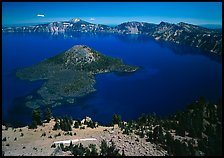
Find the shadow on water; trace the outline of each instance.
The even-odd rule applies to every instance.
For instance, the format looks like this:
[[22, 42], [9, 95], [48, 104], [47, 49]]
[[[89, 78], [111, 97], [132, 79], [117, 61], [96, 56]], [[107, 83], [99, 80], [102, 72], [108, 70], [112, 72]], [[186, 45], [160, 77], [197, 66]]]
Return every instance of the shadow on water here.
[[163, 41], [158, 41], [153, 38], [146, 35], [130, 34], [116, 34], [115, 37], [120, 40], [126, 42], [130, 43], [134, 43], [137, 41], [142, 43], [142, 42], [146, 43], [149, 41], [153, 41], [159, 44], [162, 48], [166, 48], [166, 47], [172, 50], [175, 54], [180, 55], [201, 55], [206, 57], [213, 61], [220, 63], [222, 63], [222, 58], [220, 55], [203, 50], [199, 48], [193, 47], [190, 46], [177, 44], [173, 42]]
[[10, 108], [8, 112], [8, 113], [10, 116], [11, 117], [6, 120], [2, 120], [5, 122], [7, 122], [8, 125], [14, 127], [22, 127], [27, 125], [31, 123], [32, 119], [32, 109], [25, 106], [25, 97], [18, 97], [12, 101], [13, 108]]
[[[25, 126], [31, 123], [32, 121], [32, 111], [33, 109], [26, 106], [27, 98], [27, 97], [31, 95], [34, 96], [38, 95], [36, 93], [36, 92], [39, 88], [40, 87], [33, 89], [30, 93], [24, 96], [21, 96], [16, 98], [12, 100], [12, 108], [9, 109], [8, 112], [10, 116], [10, 118], [6, 121], [5, 119], [5, 122], [8, 122], [10, 126], [16, 127], [20, 127]], [[44, 81], [39, 81], [42, 82]], [[43, 108], [42, 106], [41, 109]], [[28, 80], [27, 82], [29, 82]]]
[[203, 49], [188, 46], [184, 45], [177, 44], [172, 42], [162, 41], [158, 41], [159, 45], [163, 48], [167, 48], [166, 47], [172, 50], [175, 54], [180, 55], [199, 55], [204, 56], [208, 58], [213, 61], [220, 63], [222, 63], [222, 56], [221, 56], [217, 54], [202, 50]]

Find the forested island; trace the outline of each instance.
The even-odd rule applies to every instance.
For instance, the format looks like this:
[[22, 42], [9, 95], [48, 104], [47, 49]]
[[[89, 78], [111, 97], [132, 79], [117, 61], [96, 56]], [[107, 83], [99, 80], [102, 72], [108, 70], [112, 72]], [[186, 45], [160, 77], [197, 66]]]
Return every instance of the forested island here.
[[31, 108], [36, 108], [42, 105], [49, 106], [55, 106], [60, 105], [64, 103], [74, 103], [74, 98], [83, 96], [90, 93], [95, 91], [94, 85], [96, 81], [94, 76], [101, 73], [112, 72], [123, 73], [134, 72], [140, 68], [136, 66], [130, 66], [123, 63], [121, 59], [114, 58], [108, 57], [84, 45], [77, 45], [64, 52], [43, 61], [30, 67], [28, 67], [17, 70], [16, 75], [20, 79], [32, 81], [41, 80], [45, 80], [45, 82], [40, 89], [37, 90], [35, 94], [26, 97], [26, 105]]

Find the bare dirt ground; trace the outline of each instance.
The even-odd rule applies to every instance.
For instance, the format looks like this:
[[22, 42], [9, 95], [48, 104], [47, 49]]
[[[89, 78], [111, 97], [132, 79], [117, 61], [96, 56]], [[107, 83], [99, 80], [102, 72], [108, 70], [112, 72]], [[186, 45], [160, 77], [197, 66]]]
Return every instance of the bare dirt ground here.
[[[120, 149], [120, 154], [124, 149], [125, 155], [130, 156], [163, 156], [167, 153], [163, 149], [157, 148], [155, 144], [151, 144], [150, 142], [146, 142], [145, 139], [140, 138], [134, 134], [126, 135], [122, 134], [122, 132], [117, 126], [111, 127], [106, 127], [100, 126], [96, 128], [92, 129], [93, 128], [78, 129], [72, 128], [72, 136], [63, 134], [67, 132], [60, 130], [52, 130], [55, 123], [53, 119], [48, 123], [44, 123], [41, 127], [39, 125], [37, 129], [28, 129], [28, 126], [21, 128], [11, 128], [9, 127], [6, 131], [2, 125], [2, 140], [5, 136], [7, 141], [2, 141], [2, 150], [5, 156], [43, 156], [58, 155], [62, 155], [67, 156], [72, 154], [68, 152], [59, 151], [61, 152], [55, 152], [56, 148], [51, 148], [51, 146], [54, 142], [59, 141], [90, 138], [94, 138], [97, 140], [90, 140], [72, 143], [77, 144], [81, 143], [85, 146], [92, 144], [96, 144], [99, 153], [99, 147], [102, 140], [105, 139], [109, 143], [110, 139], [114, 141], [118, 149]], [[59, 133], [62, 135], [55, 138], [54, 136], [58, 134]], [[45, 132], [47, 136], [41, 136]], [[53, 138], [48, 138], [51, 136]], [[68, 143], [64, 145], [69, 145]], [[20, 134], [23, 133], [23, 136]], [[76, 135], [73, 134], [76, 133]]]

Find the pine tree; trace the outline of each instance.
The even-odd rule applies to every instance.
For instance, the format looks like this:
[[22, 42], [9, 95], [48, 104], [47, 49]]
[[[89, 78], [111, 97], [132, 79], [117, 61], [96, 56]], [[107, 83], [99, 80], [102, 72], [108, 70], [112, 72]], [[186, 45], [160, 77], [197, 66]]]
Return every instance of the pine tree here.
[[129, 131], [127, 125], [126, 127], [125, 125], [124, 130], [122, 134], [126, 134], [129, 135]]
[[153, 140], [153, 134], [150, 130], [150, 132], [147, 132], [146, 136], [147, 134], [147, 137], [146, 141], [148, 142]]
[[60, 129], [60, 125], [57, 118], [54, 120], [56, 121], [54, 126], [53, 129], [53, 130], [57, 130]]
[[90, 144], [89, 147], [91, 149], [90, 156], [98, 156], [98, 154], [97, 149], [95, 144]]
[[72, 141], [70, 141], [69, 150], [71, 151], [73, 147]]
[[121, 124], [119, 123], [123, 120], [121, 120], [121, 116], [117, 114], [114, 114], [112, 120], [112, 124]]
[[144, 138], [144, 134], [143, 131], [140, 131], [139, 134], [140, 138]]
[[155, 143], [161, 143], [163, 140], [163, 136], [162, 127], [160, 126], [156, 126], [153, 131], [153, 139]]
[[63, 152], [64, 150], [64, 144], [62, 143], [60, 143], [60, 147]]
[[32, 115], [33, 121], [36, 121], [37, 123], [37, 125], [41, 125], [42, 124], [41, 121], [41, 113], [39, 107], [38, 109], [34, 109]]
[[71, 115], [69, 121], [72, 126], [73, 123], [73, 119]]
[[77, 121], [75, 121], [74, 128], [79, 128], [79, 122]]
[[41, 113], [39, 108], [35, 109], [32, 111], [32, 122], [30, 126], [29, 124], [29, 128], [33, 128], [31, 129], [37, 128], [37, 125], [42, 125], [41, 118]]
[[107, 142], [103, 139], [101, 142], [100, 150], [101, 149], [100, 155], [102, 156], [106, 156], [107, 154], [107, 150], [108, 146], [107, 148]]
[[169, 134], [171, 133], [167, 131], [165, 136], [166, 140], [167, 147], [168, 146], [170, 146], [173, 142], [173, 138], [171, 134]]
[[37, 123], [34, 119], [34, 121], [32, 121], [31, 126], [30, 124], [28, 128], [33, 129], [37, 128]]
[[122, 156], [126, 156], [124, 150], [122, 150]]
[[52, 113], [50, 109], [51, 108], [46, 108], [45, 111], [45, 118], [47, 121], [48, 123], [52, 117]]
[[113, 141], [111, 142], [112, 144], [107, 150], [107, 156], [120, 156], [119, 151], [119, 149], [116, 149], [115, 143]]

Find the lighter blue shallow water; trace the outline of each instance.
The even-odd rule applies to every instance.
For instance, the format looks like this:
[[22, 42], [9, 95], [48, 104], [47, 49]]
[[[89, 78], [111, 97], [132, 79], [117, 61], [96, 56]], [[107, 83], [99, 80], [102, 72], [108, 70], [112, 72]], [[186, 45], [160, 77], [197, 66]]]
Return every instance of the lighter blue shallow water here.
[[111, 57], [121, 58], [126, 63], [143, 67], [139, 71], [128, 75], [117, 75], [113, 73], [102, 74], [96, 76], [96, 83], [95, 87], [97, 91], [85, 97], [80, 98], [76, 104], [72, 105], [64, 105], [54, 108], [53, 112], [55, 116], [60, 116], [67, 115], [76, 118], [81, 118], [88, 116], [101, 123], [109, 123], [114, 113], [120, 114], [124, 120], [134, 119], [143, 113], [150, 113], [155, 112], [160, 115], [165, 116], [174, 113], [178, 110], [182, 110], [188, 104], [195, 100], [200, 96], [204, 96], [208, 99], [213, 101], [221, 97], [222, 91], [222, 64], [220, 58], [213, 55], [209, 55], [201, 50], [159, 42], [144, 36], [133, 35], [91, 34], [78, 33], [53, 35], [45, 33], [3, 33], [2, 38], [2, 86], [2, 108], [3, 120], [15, 124], [23, 124], [30, 123], [31, 119], [31, 110], [25, 107], [24, 103], [18, 98], [29, 94], [35, 89], [41, 86], [42, 81], [35, 82], [23, 81], [16, 78], [12, 71], [17, 68], [29, 66], [42, 60], [53, 56], [64, 51], [77, 44], [84, 44], [102, 53]]

